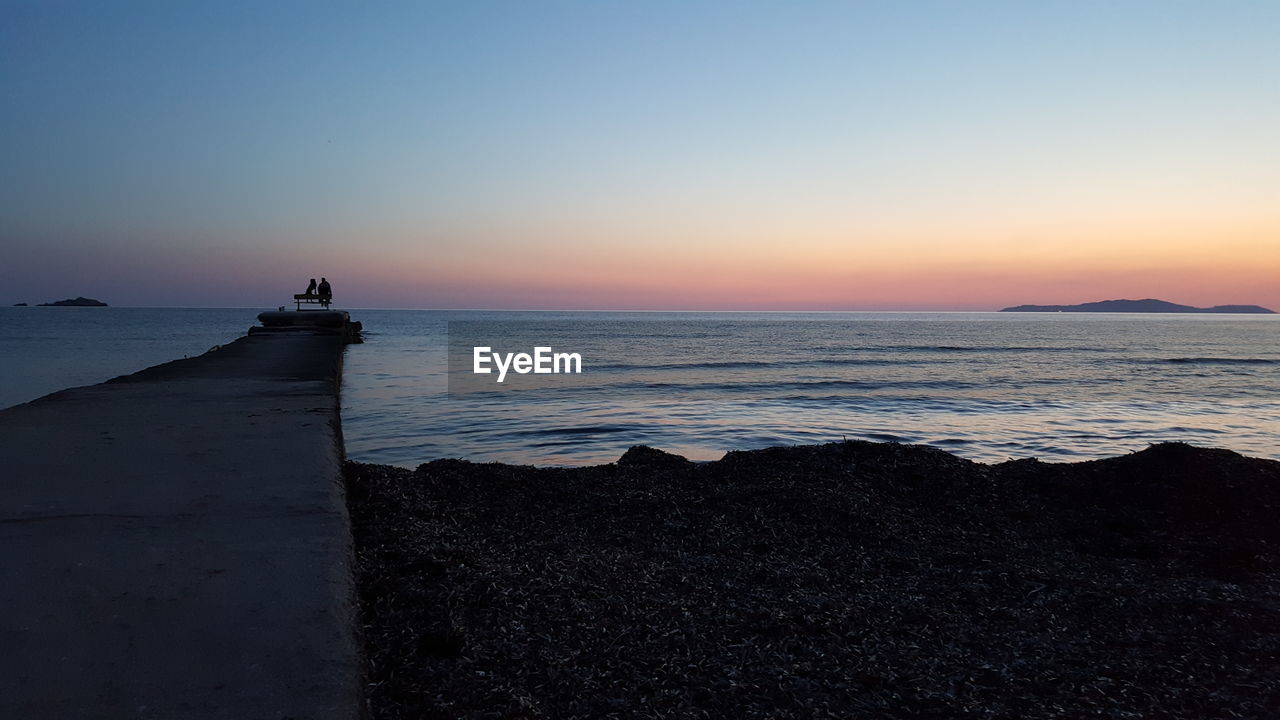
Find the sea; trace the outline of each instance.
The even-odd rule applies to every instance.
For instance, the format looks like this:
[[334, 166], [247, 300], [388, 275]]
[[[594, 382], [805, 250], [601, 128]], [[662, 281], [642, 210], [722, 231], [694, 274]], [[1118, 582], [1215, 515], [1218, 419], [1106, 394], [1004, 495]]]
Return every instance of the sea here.
[[[727, 451], [851, 439], [926, 444], [984, 463], [1032, 457], [1047, 461], [1077, 461], [1134, 452], [1156, 442], [1179, 441], [1280, 460], [1280, 315], [858, 312], [524, 312], [351, 309], [365, 327], [364, 342], [346, 348], [341, 393], [343, 432], [350, 459], [410, 467], [441, 457], [567, 467], [612, 462], [633, 445], [649, 445], [697, 460], [717, 460]], [[0, 408], [69, 387], [95, 383], [173, 359], [194, 356], [245, 334], [261, 309], [0, 308]], [[497, 377], [473, 375], [471, 349], [480, 345], [511, 352], [544, 346], [581, 355], [581, 373]]]

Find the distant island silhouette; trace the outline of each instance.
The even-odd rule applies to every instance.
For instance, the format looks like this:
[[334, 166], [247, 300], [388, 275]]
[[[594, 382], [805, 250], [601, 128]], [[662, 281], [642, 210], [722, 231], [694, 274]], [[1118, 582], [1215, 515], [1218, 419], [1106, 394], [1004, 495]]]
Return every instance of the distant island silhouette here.
[[1121, 299], [1085, 303], [1074, 305], [1023, 305], [1004, 308], [999, 312], [1112, 312], [1135, 313], [1226, 313], [1275, 314], [1275, 311], [1256, 305], [1224, 305], [1207, 308], [1199, 308], [1156, 299], [1129, 300]]
[[47, 303], [41, 303], [37, 306], [43, 307], [62, 306], [91, 307], [108, 307], [107, 303], [95, 299], [83, 297], [78, 297], [74, 299], [68, 299]]

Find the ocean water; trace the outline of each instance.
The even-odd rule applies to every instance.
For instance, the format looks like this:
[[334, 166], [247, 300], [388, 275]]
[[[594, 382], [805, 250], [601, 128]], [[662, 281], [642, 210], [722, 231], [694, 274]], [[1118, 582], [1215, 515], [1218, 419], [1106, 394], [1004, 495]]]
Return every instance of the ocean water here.
[[[538, 313], [395, 310], [354, 310], [366, 329], [365, 343], [347, 348], [342, 388], [343, 426], [348, 455], [355, 460], [411, 466], [440, 457], [536, 464], [579, 465], [613, 461], [632, 445], [647, 444], [701, 460], [716, 459], [729, 450], [858, 438], [930, 444], [982, 462], [1028, 457], [1057, 461], [1087, 459], [1138, 450], [1153, 442], [1176, 440], [1280, 459], [1280, 316], [948, 313]], [[72, 386], [94, 383], [231, 341], [256, 322], [257, 309], [0, 308], [0, 407]], [[483, 342], [507, 351], [547, 344], [583, 355], [582, 375], [509, 376], [508, 383], [464, 386], [449, 368], [451, 335], [455, 352]]]
[[263, 309], [194, 309], [172, 308], [0, 307], [0, 408], [25, 402], [62, 389], [97, 383], [171, 360], [197, 355], [245, 334]]
[[[473, 313], [410, 311], [361, 311], [367, 342], [348, 349], [344, 374], [343, 413], [347, 453], [355, 460], [410, 466], [441, 457], [534, 464], [579, 465], [614, 461], [631, 445], [647, 444], [699, 460], [718, 459], [727, 450], [857, 439], [930, 444], [982, 462], [1031, 457], [1059, 461], [1102, 457], [1141, 449], [1154, 442], [1178, 440], [1266, 457], [1280, 456], [1280, 316], [955, 313]], [[583, 354], [582, 376], [543, 376], [529, 389], [459, 390], [458, 375], [448, 373], [451, 331], [458, 353], [477, 343], [526, 352], [538, 344]]]

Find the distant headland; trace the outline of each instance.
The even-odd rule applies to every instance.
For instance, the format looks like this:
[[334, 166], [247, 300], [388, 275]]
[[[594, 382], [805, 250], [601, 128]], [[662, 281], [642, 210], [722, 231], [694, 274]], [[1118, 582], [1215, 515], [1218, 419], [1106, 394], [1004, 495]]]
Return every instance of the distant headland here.
[[999, 312], [1109, 312], [1132, 313], [1226, 313], [1275, 314], [1275, 311], [1256, 305], [1224, 305], [1207, 308], [1199, 308], [1156, 299], [1131, 300], [1121, 299], [1085, 303], [1074, 305], [1023, 305], [1004, 308]]
[[41, 307], [64, 306], [87, 307], [108, 307], [107, 303], [95, 299], [83, 297], [79, 297], [72, 299], [68, 299], [47, 303], [41, 303], [37, 305]]

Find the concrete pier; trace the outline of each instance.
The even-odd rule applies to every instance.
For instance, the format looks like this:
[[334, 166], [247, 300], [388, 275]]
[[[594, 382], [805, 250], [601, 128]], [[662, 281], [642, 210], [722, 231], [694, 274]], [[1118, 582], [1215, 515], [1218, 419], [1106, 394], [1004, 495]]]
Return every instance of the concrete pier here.
[[67, 390], [0, 413], [0, 718], [270, 718], [358, 718], [360, 681], [349, 527], [342, 488], [338, 392], [343, 337], [287, 332], [254, 334], [195, 358], [168, 363], [106, 383]]

